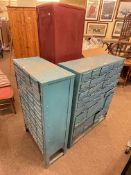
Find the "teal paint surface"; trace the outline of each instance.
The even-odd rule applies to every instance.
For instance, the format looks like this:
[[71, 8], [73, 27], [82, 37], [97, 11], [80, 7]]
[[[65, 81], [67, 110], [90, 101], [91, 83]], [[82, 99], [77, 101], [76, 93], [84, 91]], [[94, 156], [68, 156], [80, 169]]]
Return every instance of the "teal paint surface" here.
[[71, 112], [72, 98], [73, 94], [74, 80], [75, 75], [72, 73], [43, 59], [37, 57], [35, 58], [29, 58], [14, 60], [14, 64], [17, 81], [21, 102], [22, 112], [23, 110], [25, 124], [39, 148], [43, 155], [44, 160], [45, 164], [45, 167], [48, 167], [51, 163], [57, 159], [56, 153], [61, 150], [64, 155], [67, 149], [67, 145]]
[[68, 147], [71, 147], [76, 140], [90, 128], [98, 122], [104, 117], [105, 117], [108, 111], [118, 80], [120, 73], [122, 69], [124, 60], [123, 58], [110, 55], [102, 55], [98, 56], [80, 59], [64, 62], [59, 64], [60, 67], [62, 67], [67, 70], [76, 75], [75, 80], [74, 87], [73, 100], [71, 118], [69, 135], [68, 142]]

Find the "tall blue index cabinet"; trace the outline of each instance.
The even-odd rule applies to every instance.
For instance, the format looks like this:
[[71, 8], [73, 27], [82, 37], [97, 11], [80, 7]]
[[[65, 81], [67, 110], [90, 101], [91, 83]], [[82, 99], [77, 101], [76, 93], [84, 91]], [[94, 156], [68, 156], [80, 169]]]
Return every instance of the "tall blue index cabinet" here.
[[15, 59], [14, 64], [17, 82], [21, 103], [26, 129], [28, 129], [35, 141], [43, 155], [45, 164], [46, 168], [47, 167], [58, 158], [66, 152], [67, 146], [68, 135], [70, 119], [71, 111], [72, 100], [74, 80], [74, 74], [47, 61], [38, 57], [33, 58]]
[[69, 138], [68, 145], [69, 147], [85, 134], [89, 129], [93, 127], [101, 121], [106, 115], [114, 93], [115, 88], [117, 84], [119, 76], [123, 66], [124, 59], [120, 57], [116, 57], [111, 55], [102, 55], [88, 58], [84, 58], [77, 60], [70, 61], [58, 64], [60, 65], [60, 66], [73, 73], [76, 74], [74, 86], [73, 104], [72, 109], [72, 113], [70, 127]]

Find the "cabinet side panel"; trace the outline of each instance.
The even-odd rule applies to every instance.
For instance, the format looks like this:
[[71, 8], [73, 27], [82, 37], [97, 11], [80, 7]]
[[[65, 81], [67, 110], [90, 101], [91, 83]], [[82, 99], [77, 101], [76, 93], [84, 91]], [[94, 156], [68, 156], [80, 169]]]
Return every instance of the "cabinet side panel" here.
[[44, 58], [54, 63], [55, 55], [54, 48], [55, 50], [54, 45], [54, 12], [52, 6], [46, 6], [42, 7], [38, 7], [36, 8], [37, 10], [37, 14], [38, 18], [37, 20], [38, 28], [39, 44], [40, 57]]
[[66, 133], [69, 126], [69, 123], [67, 123], [68, 117], [68, 109], [70, 89], [70, 79], [54, 83], [44, 86], [44, 93], [42, 99], [43, 97], [44, 105], [44, 118], [45, 124], [44, 122], [45, 128], [45, 141], [47, 156], [49, 157], [51, 156], [59, 150], [65, 147]]

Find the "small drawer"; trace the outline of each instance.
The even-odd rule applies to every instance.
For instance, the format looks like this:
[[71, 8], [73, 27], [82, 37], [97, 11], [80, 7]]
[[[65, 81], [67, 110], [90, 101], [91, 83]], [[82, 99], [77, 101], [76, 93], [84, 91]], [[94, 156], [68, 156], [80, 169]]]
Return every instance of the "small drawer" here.
[[103, 90], [99, 90], [101, 91], [98, 91], [94, 93], [90, 96], [90, 101], [92, 101], [96, 99], [98, 99], [104, 97], [104, 95]]
[[42, 115], [38, 113], [35, 111], [36, 120], [38, 117], [38, 121], [39, 119], [42, 123]]
[[113, 69], [113, 65], [107, 65], [101, 68], [100, 76], [101, 75], [106, 74], [107, 73]]
[[84, 112], [82, 113], [75, 118], [75, 127], [81, 123], [86, 119], [87, 113], [88, 112]]
[[94, 119], [94, 123], [95, 123], [99, 122], [103, 117], [104, 119], [106, 112], [105, 114], [104, 110], [102, 110], [96, 114]]
[[89, 81], [92, 75], [92, 72], [87, 72], [83, 74], [82, 77], [82, 81], [86, 82]]
[[115, 63], [113, 68], [118, 68], [123, 66], [123, 62], [119, 61], [120, 62]]
[[94, 105], [92, 106], [88, 109], [87, 118], [89, 118], [95, 114], [97, 112], [103, 107], [104, 103], [103, 98], [102, 100], [98, 102]]
[[87, 118], [87, 119], [94, 115], [97, 111], [96, 109], [96, 105], [94, 105], [88, 109]]
[[41, 120], [40, 122], [37, 118], [36, 120], [36, 127], [41, 130], [42, 130], [42, 125]]
[[85, 106], [85, 103], [81, 102], [78, 102], [77, 105], [77, 109], [79, 108], [83, 108], [81, 107]]
[[89, 91], [88, 90], [80, 93], [78, 99], [79, 97], [79, 100], [83, 99], [84, 97], [88, 96]]
[[34, 104], [34, 110], [41, 114], [41, 107], [36, 104]]
[[30, 111], [31, 117], [34, 119], [32, 120], [36, 120], [36, 117], [34, 111]]
[[105, 97], [110, 96], [108, 95], [113, 94], [116, 88], [113, 88], [111, 89], [105, 93]]
[[90, 95], [85, 97], [80, 100], [81, 102], [86, 103], [90, 101]]
[[109, 94], [111, 95], [107, 96], [105, 101], [104, 108], [109, 106], [111, 102], [113, 95], [114, 94]]
[[103, 76], [100, 76], [94, 79], [93, 78], [90, 84], [90, 87], [96, 86], [97, 84], [102, 83], [105, 79], [105, 75], [101, 75]]
[[93, 125], [94, 121], [94, 116], [91, 116], [91, 117], [87, 119], [84, 123], [84, 130], [86, 130]]
[[76, 118], [78, 116], [83, 112], [84, 112], [83, 109], [84, 111], [83, 107], [77, 109], [76, 108], [75, 113]]
[[86, 104], [87, 109], [88, 109], [92, 106], [96, 104], [98, 102], [94, 99], [92, 100], [87, 103]]
[[117, 73], [112, 70], [113, 71], [110, 72], [106, 75], [106, 79], [108, 79], [115, 75]]
[[100, 75], [101, 68], [99, 68], [92, 71], [92, 78], [97, 77]]
[[34, 131], [36, 132], [36, 123], [34, 119], [32, 118], [30, 118], [31, 125]]
[[88, 89], [90, 86], [90, 84], [91, 80], [87, 81], [86, 83], [82, 83], [80, 86], [80, 89], [83, 91], [88, 90]]
[[40, 94], [34, 93], [35, 94], [34, 99], [35, 100], [39, 103], [40, 103]]
[[37, 129], [37, 135], [41, 140], [45, 139], [42, 137], [44, 137], [42, 131], [39, 130], [41, 129]]
[[105, 98], [103, 98], [98, 101], [97, 109], [100, 110], [104, 107], [105, 102]]
[[83, 125], [81, 125], [79, 126], [75, 128], [74, 127], [73, 138], [75, 139], [80, 136], [83, 132], [84, 130], [83, 129]]
[[96, 92], [97, 91], [98, 91], [102, 88], [103, 84], [103, 82], [100, 83], [94, 87], [92, 87], [89, 91], [89, 95], [91, 95], [91, 94]]

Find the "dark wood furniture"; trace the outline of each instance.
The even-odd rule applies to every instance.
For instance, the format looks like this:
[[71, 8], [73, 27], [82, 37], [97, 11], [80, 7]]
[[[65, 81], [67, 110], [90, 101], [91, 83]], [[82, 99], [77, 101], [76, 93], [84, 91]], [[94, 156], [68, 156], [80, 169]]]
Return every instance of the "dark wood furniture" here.
[[[124, 57], [125, 58], [124, 69], [126, 68], [127, 69], [126, 73], [124, 77], [124, 81], [123, 85], [125, 86], [128, 80], [130, 79], [131, 75], [131, 42], [129, 42], [131, 35], [131, 14], [127, 14], [129, 15], [125, 16], [121, 32], [120, 36], [117, 42], [115, 39], [115, 43], [111, 42], [107, 45], [108, 53], [118, 56]], [[121, 76], [123, 77], [123, 73]]]
[[125, 76], [124, 75], [123, 70], [122, 73], [121, 77], [123, 78], [124, 81], [123, 84], [125, 86], [128, 80], [130, 79], [131, 75], [131, 42], [125, 41], [119, 41], [116, 43], [112, 44], [111, 48], [109, 52], [109, 53], [114, 55], [123, 57], [125, 58], [124, 67], [125, 68], [127, 69]]
[[129, 14], [125, 16], [122, 28], [120, 35], [121, 36], [117, 39], [119, 40], [115, 39], [103, 40], [103, 45], [106, 45], [107, 46], [106, 50], [108, 50], [109, 54], [112, 50], [112, 47], [115, 47], [113, 45], [114, 43], [118, 43], [120, 41], [129, 41], [131, 36], [131, 14]]

